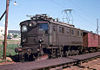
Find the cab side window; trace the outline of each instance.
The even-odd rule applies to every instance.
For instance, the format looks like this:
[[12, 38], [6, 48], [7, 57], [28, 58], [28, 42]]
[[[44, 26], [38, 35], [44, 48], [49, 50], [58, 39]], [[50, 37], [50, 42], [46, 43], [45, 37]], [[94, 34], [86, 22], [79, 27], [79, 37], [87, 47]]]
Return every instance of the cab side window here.
[[64, 27], [59, 27], [59, 32], [64, 33]]
[[80, 34], [79, 30], [78, 32], [77, 30], [77, 36], [81, 35]]
[[74, 35], [74, 30], [71, 30], [71, 34]]

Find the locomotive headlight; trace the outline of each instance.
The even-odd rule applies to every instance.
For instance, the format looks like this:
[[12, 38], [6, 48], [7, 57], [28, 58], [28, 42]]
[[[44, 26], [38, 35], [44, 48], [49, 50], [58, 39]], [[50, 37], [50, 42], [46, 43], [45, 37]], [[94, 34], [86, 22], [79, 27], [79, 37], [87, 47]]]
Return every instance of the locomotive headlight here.
[[29, 26], [31, 27], [32, 25], [30, 22]]
[[27, 26], [23, 25], [22, 28], [22, 32], [26, 32], [27, 30]]
[[31, 27], [33, 26], [33, 27], [37, 25], [37, 23], [32, 21], [29, 23], [30, 28]]

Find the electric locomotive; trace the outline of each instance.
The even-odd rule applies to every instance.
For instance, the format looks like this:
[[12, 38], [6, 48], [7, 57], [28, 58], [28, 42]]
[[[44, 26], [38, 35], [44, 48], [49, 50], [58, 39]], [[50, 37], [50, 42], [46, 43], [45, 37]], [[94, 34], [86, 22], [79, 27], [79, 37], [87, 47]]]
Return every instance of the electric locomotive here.
[[28, 60], [26, 59], [31, 60], [37, 59], [43, 56], [47, 56], [47, 58], [54, 58], [66, 56], [79, 54], [82, 50], [81, 51], [83, 44], [83, 30], [81, 30], [77, 28], [74, 27], [74, 25], [69, 24], [61, 22], [52, 18], [53, 17], [49, 17], [45, 14], [41, 14], [43, 15], [38, 15], [34, 16], [29, 20], [24, 21], [20, 23], [21, 31], [21, 47], [15, 49], [15, 51], [19, 54], [19, 58], [21, 59]]

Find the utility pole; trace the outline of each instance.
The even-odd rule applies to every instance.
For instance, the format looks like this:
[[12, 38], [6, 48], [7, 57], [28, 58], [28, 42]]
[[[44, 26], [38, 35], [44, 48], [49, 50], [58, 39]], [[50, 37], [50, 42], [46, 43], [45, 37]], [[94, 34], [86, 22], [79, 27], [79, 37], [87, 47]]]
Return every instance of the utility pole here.
[[6, 0], [6, 10], [5, 23], [5, 30], [4, 41], [3, 54], [3, 59], [6, 60], [6, 54], [7, 42], [7, 33], [8, 21], [8, 16], [9, 4], [9, 0]]
[[[6, 13], [6, 9], [2, 15], [1, 15], [0, 20], [1, 22], [1, 20], [4, 16]], [[15, 7], [17, 4], [15, 0], [14, 5]], [[12, 0], [9, 0], [8, 6], [9, 8], [10, 1]]]
[[97, 30], [96, 28], [97, 35], [99, 33], [98, 28], [99, 30], [99, 25], [98, 24], [99, 20], [97, 18]]

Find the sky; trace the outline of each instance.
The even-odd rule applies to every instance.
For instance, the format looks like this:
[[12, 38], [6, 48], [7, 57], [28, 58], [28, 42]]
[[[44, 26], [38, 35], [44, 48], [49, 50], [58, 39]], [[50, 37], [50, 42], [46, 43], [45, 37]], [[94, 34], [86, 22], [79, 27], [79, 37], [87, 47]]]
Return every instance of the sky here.
[[[19, 25], [21, 21], [22, 23], [22, 21], [30, 19], [30, 18], [25, 15], [33, 15], [31, 16], [38, 14], [46, 14], [54, 18], [58, 18], [60, 21], [64, 21], [61, 19], [65, 17], [63, 16], [67, 16], [66, 15], [64, 12], [65, 9], [72, 9], [71, 15], [73, 16], [73, 23], [75, 26], [75, 27], [85, 30], [96, 32], [97, 24], [97, 18], [100, 19], [100, 0], [12, 0], [10, 2], [9, 10], [8, 29], [19, 30], [20, 30], [20, 26]], [[5, 10], [6, 8], [6, 0], [0, 0], [0, 17]], [[4, 26], [5, 20], [5, 16], [0, 22], [0, 26]], [[17, 3], [17, 5], [15, 6], [13, 5], [14, 1], [18, 2]], [[100, 20], [99, 22], [99, 28], [100, 26]], [[66, 20], [63, 22], [67, 22]], [[100, 27], [99, 30], [100, 32]], [[71, 22], [70, 24], [72, 24]]]

